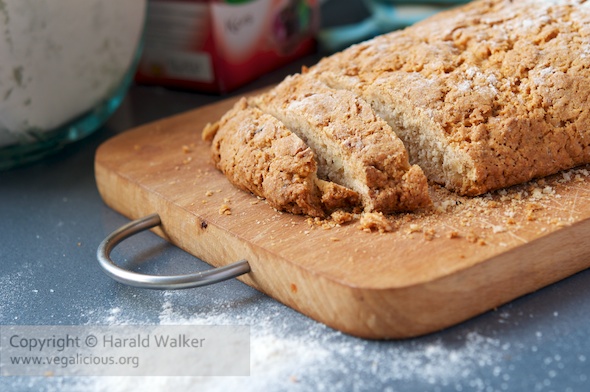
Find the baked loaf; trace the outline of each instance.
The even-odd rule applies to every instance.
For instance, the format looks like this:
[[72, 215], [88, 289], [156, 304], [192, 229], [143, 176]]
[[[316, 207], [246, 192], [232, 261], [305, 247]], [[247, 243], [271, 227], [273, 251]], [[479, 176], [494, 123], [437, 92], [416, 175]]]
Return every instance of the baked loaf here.
[[387, 121], [403, 141], [410, 154], [411, 162], [419, 165], [429, 179], [463, 195], [476, 195], [551, 174], [590, 161], [590, 1], [580, 0], [480, 0], [454, 10], [444, 12], [404, 30], [381, 36], [324, 59], [309, 71], [317, 78], [332, 87], [352, 91], [367, 100], [381, 117]]
[[[213, 153], [216, 164], [232, 182], [265, 198], [278, 209], [322, 217], [336, 209], [347, 208], [386, 212], [405, 211], [425, 207], [430, 203], [424, 173], [428, 179], [463, 195], [477, 195], [590, 162], [590, 1], [582, 0], [479, 0], [462, 7], [442, 13], [404, 30], [380, 36], [325, 58], [302, 74], [290, 77], [265, 94], [242, 100], [217, 123], [207, 128], [205, 134], [213, 138]], [[265, 148], [252, 144], [258, 132], [265, 134]]]
[[359, 205], [360, 199], [357, 193], [339, 185], [321, 180], [317, 177], [317, 165], [314, 153], [298, 136], [286, 128], [284, 124], [274, 117], [249, 104], [243, 97], [224, 115], [220, 121], [207, 127], [204, 134], [205, 138], [215, 136], [212, 143], [212, 156], [216, 165], [234, 185], [267, 199], [268, 203], [275, 208], [296, 214], [304, 214], [316, 217], [323, 217], [333, 211]]
[[388, 213], [412, 210], [430, 205], [427, 180], [420, 168], [409, 164], [407, 153], [402, 143], [385, 121], [376, 116], [370, 105], [351, 92], [330, 88], [320, 82], [305, 75], [298, 74], [287, 78], [270, 92], [259, 96], [240, 100], [222, 119], [205, 130], [205, 134], [213, 138], [212, 145], [213, 159], [217, 167], [237, 186], [267, 199], [270, 205], [280, 210], [320, 217], [326, 216], [337, 210], [363, 211]]
[[299, 74], [289, 77], [268, 93], [252, 98], [251, 102], [264, 112], [272, 115], [301, 137], [304, 142], [316, 153], [319, 177], [352, 190], [358, 194], [364, 211], [377, 211], [386, 213], [411, 210], [429, 205], [429, 200], [427, 181], [421, 169], [416, 166], [410, 166], [408, 156], [403, 144], [385, 121], [376, 116], [370, 105], [356, 95], [346, 90], [331, 89], [319, 81], [305, 74]]

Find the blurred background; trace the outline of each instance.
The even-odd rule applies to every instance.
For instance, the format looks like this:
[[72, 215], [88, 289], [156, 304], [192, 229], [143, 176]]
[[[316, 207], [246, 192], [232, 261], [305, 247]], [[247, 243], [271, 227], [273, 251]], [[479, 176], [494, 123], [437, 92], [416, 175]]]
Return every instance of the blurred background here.
[[[99, 129], [121, 105], [131, 86], [148, 86], [228, 96], [241, 90], [277, 82], [289, 73], [297, 72], [302, 64], [311, 65], [321, 57], [377, 35], [405, 27], [433, 14], [466, 1], [320, 0], [122, 0], [115, 2], [100, 0], [4, 0], [0, 10], [0, 171], [41, 159], [85, 137]], [[274, 80], [266, 77], [274, 71]]]

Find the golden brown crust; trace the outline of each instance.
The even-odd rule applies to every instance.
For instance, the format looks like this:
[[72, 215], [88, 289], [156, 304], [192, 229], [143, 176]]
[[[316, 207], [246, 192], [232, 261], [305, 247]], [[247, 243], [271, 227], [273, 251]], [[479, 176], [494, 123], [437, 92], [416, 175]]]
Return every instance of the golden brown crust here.
[[322, 195], [321, 200], [322, 204], [327, 212], [331, 212], [341, 210], [353, 210], [356, 206], [361, 207], [361, 199], [358, 193], [350, 189], [332, 182], [317, 179], [316, 183]]
[[212, 155], [217, 168], [221, 170], [234, 185], [267, 199], [268, 204], [276, 208], [293, 213], [321, 217], [325, 215], [321, 207], [320, 195], [315, 184], [316, 166], [312, 151], [297, 137], [271, 116], [264, 114], [255, 108], [248, 107], [246, 100], [242, 98], [215, 126], [216, 132], [212, 142]]
[[212, 151], [216, 166], [237, 186], [267, 199], [270, 205], [280, 210], [317, 217], [325, 217], [337, 210], [355, 211], [359, 210], [386, 212], [407, 211], [430, 206], [427, 181], [419, 167], [409, 165], [407, 153], [401, 142], [386, 123], [377, 116], [369, 105], [351, 92], [332, 89], [303, 75], [296, 75], [287, 79], [270, 92], [248, 99], [243, 98], [217, 123], [207, 125], [202, 137], [213, 138]]
[[355, 191], [360, 195], [364, 209], [368, 211], [380, 211], [386, 213], [413, 210], [430, 205], [427, 181], [420, 168], [409, 164], [407, 153], [402, 143], [386, 122], [377, 116], [369, 104], [355, 94], [348, 91], [330, 88], [308, 74], [297, 74], [287, 78], [275, 88], [264, 94], [251, 98], [250, 102], [278, 119], [301, 138], [314, 152], [318, 160], [318, 171], [320, 178], [337, 183]]
[[216, 123], [207, 123], [204, 128], [202, 132], [202, 140], [205, 141], [211, 142], [213, 139], [219, 128], [219, 122], [214, 122]]
[[463, 195], [477, 195], [590, 162], [590, 33], [590, 0], [539, 1], [479, 0], [458, 9], [442, 13], [405, 30], [383, 35], [326, 58], [300, 75], [289, 77], [270, 92], [240, 102], [218, 123], [206, 127], [203, 137], [214, 137], [213, 148], [217, 166], [237, 185], [267, 199], [274, 208], [316, 216], [327, 216], [334, 210], [389, 212], [417, 209], [431, 204], [425, 177]]
[[358, 193], [341, 185], [318, 179], [316, 159], [314, 153], [299, 137], [284, 126], [279, 120], [249, 105], [246, 99], [242, 98], [215, 124], [207, 125], [208, 134], [213, 135], [211, 151], [215, 165], [236, 186], [266, 199], [269, 205], [279, 210], [316, 217], [326, 217], [336, 210], [353, 210], [361, 205]]
[[385, 118], [403, 140], [410, 153], [411, 161], [421, 166], [429, 178], [463, 194], [473, 195], [543, 176], [590, 161], [590, 106], [587, 101], [590, 91], [590, 2], [582, 0], [544, 1], [483, 0], [473, 2], [456, 10], [445, 12], [405, 30], [378, 37], [325, 59], [310, 69], [311, 73], [331, 86], [356, 92], [372, 104], [378, 114]]

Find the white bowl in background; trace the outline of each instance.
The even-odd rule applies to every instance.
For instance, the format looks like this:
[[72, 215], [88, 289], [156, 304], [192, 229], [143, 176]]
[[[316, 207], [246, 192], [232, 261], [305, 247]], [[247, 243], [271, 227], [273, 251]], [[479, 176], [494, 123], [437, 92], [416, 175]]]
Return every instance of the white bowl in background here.
[[146, 0], [1, 0], [0, 5], [0, 170], [9, 168], [41, 158], [96, 131], [118, 107], [132, 81], [139, 55], [146, 10]]

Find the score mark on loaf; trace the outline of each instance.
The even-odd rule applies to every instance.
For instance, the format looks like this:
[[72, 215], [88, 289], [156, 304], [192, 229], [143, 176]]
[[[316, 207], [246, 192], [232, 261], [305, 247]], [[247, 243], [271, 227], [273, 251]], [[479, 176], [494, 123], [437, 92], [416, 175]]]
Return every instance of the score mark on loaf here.
[[452, 11], [444, 12], [404, 30], [380, 36], [323, 59], [316, 65], [290, 77], [268, 92], [241, 100], [217, 122], [206, 127], [203, 136], [212, 140], [212, 153], [216, 166], [237, 186], [267, 199], [270, 205], [280, 210], [323, 218], [337, 211], [390, 213], [423, 209], [431, 205], [427, 179], [461, 195], [473, 196], [535, 179], [590, 162], [590, 2], [583, 0], [542, 1], [479, 0]]

